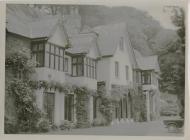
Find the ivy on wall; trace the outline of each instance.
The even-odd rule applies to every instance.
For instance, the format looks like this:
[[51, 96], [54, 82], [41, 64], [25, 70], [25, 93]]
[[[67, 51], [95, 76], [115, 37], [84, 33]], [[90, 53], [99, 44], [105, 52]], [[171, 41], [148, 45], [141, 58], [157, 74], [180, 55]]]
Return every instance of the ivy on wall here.
[[131, 95], [132, 95], [132, 103], [133, 115], [134, 121], [136, 121], [141, 122], [146, 121], [146, 97], [143, 93], [142, 88], [142, 86], [136, 86]]
[[[30, 74], [34, 72], [35, 64], [30, 58], [30, 57], [26, 55], [25, 51], [21, 49], [19, 50], [9, 48], [9, 50], [7, 47], [6, 56], [5, 64], [6, 72], [6, 85], [5, 83], [6, 89], [5, 93], [6, 95], [5, 110], [11, 110], [8, 112], [5, 111], [5, 133], [12, 133], [29, 132], [48, 131], [49, 127], [49, 122], [44, 118], [43, 114], [38, 108], [36, 104], [33, 89], [29, 83], [30, 79]], [[10, 100], [14, 101], [10, 103], [9, 102]], [[8, 75], [12, 75], [13, 76], [8, 76]]]
[[77, 128], [81, 128], [90, 127], [89, 111], [88, 106], [89, 108], [89, 93], [87, 89], [88, 88], [83, 87], [81, 88], [77, 88], [75, 89], [76, 99], [76, 114], [77, 122], [76, 126]]

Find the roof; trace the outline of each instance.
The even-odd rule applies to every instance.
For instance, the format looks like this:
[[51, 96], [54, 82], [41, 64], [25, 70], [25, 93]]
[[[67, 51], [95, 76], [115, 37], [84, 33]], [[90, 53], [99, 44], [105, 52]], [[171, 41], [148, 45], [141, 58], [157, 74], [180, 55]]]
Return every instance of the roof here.
[[71, 43], [71, 48], [67, 49], [66, 51], [73, 54], [82, 53], [88, 53], [91, 47], [95, 46], [96, 45], [94, 39], [94, 34], [90, 33], [86, 34], [80, 34], [73, 36], [69, 39]]
[[102, 56], [106, 56], [113, 55], [117, 47], [121, 36], [123, 36], [125, 34], [126, 24], [124, 23], [120, 23], [116, 24], [113, 24], [98, 26], [94, 28], [93, 27], [93, 31], [97, 33], [98, 35], [98, 41], [97, 39], [98, 43], [99, 49], [101, 53]]
[[[24, 36], [30, 38], [34, 38], [49, 37], [54, 27], [55, 27], [59, 20], [59, 16], [52, 16], [48, 15], [44, 16], [39, 16], [39, 10], [37, 13], [35, 10], [29, 7], [27, 9], [25, 6], [21, 5], [9, 5], [7, 9], [7, 17], [6, 21], [7, 21], [6, 27], [8, 31], [16, 34]], [[34, 13], [36, 12], [36, 17], [26, 15], [25, 12], [31, 12], [31, 14], [35, 15]]]
[[158, 57], [157, 55], [147, 56], [143, 56], [138, 50], [134, 49], [134, 52], [136, 60], [138, 65], [141, 70], [155, 70], [156, 72], [160, 72], [160, 70], [158, 62]]

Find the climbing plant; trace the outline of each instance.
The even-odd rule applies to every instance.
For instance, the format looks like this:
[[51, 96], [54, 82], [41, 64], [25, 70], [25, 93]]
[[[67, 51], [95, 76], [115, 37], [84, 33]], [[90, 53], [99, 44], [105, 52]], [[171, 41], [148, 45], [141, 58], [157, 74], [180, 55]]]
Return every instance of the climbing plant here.
[[[10, 133], [29, 132], [34, 131], [36, 132], [41, 129], [42, 130], [48, 130], [48, 126], [49, 126], [47, 121], [44, 120], [39, 123], [39, 121], [42, 117], [43, 114], [38, 108], [35, 101], [35, 97], [33, 89], [34, 89], [30, 84], [30, 75], [35, 72], [34, 70], [35, 64], [26, 53], [24, 50], [20, 49], [16, 50], [17, 49], [12, 49], [8, 47], [8, 51], [6, 53], [5, 67], [6, 69], [6, 92], [5, 90], [6, 97], [5, 110], [11, 110], [9, 112], [5, 111], [5, 133]], [[38, 124], [45, 123], [43, 122], [47, 122], [46, 125], [36, 125]], [[38, 127], [43, 127], [45, 128], [40, 128]], [[8, 76], [8, 75], [12, 75], [13, 76]], [[8, 102], [8, 101], [12, 101], [13, 102]]]
[[76, 87], [74, 91], [76, 95], [76, 114], [77, 122], [76, 127], [81, 128], [89, 127], [90, 125], [89, 111], [88, 106], [89, 108], [88, 104], [89, 106], [89, 93], [87, 89], [88, 88], [82, 87], [83, 88], [77, 87]]

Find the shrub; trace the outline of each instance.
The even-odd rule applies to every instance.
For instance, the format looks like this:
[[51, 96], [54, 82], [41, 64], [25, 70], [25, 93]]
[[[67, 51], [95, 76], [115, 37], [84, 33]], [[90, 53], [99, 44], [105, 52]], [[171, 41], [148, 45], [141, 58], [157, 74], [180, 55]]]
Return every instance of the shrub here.
[[48, 119], [44, 118], [40, 118], [37, 123], [36, 127], [37, 127], [38, 132], [48, 132], [48, 131], [50, 128], [50, 124]]
[[4, 125], [5, 129], [5, 134], [14, 134], [18, 132], [18, 130], [16, 124], [16, 119], [13, 117], [11, 117], [6, 115], [5, 118], [5, 125], [4, 123], [5, 127]]
[[75, 128], [76, 124], [72, 122], [66, 120], [64, 121], [63, 121], [61, 125], [58, 127], [62, 130], [67, 130], [65, 129], [69, 130], [73, 128]]
[[92, 125], [95, 126], [105, 126], [107, 123], [106, 119], [103, 117], [99, 117], [95, 119], [94, 118]]

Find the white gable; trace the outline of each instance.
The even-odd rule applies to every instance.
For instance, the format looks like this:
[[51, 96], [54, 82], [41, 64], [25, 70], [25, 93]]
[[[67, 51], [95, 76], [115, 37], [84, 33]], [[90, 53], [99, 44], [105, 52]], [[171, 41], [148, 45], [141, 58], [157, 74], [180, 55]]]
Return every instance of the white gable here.
[[48, 42], [52, 43], [56, 45], [58, 45], [64, 47], [67, 43], [67, 39], [66, 35], [62, 26], [58, 25], [52, 33], [52, 34], [49, 39]]

